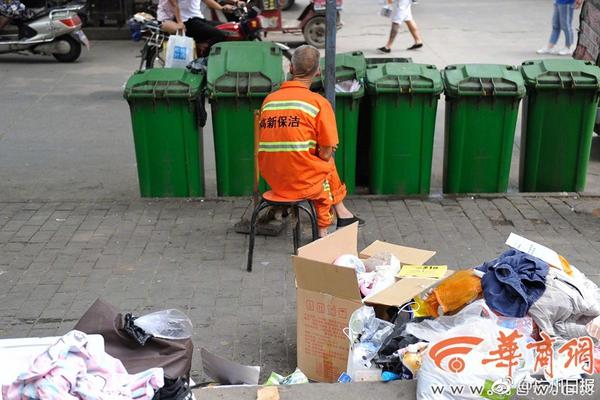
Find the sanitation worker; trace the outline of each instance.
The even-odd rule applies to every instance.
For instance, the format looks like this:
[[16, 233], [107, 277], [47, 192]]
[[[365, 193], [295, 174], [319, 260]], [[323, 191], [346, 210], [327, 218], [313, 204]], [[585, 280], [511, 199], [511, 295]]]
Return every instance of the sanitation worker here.
[[325, 98], [309, 89], [313, 78], [319, 74], [319, 51], [313, 46], [304, 45], [296, 49], [292, 57], [290, 69], [292, 80], [283, 83], [280, 89], [267, 96], [262, 105], [260, 120], [260, 132], [258, 153], [259, 169], [261, 174], [277, 196], [290, 200], [307, 199], [312, 200], [316, 210], [320, 237], [327, 235], [329, 226], [334, 223], [334, 211], [338, 228], [357, 222], [361, 225], [365, 223], [346, 208], [343, 202], [346, 195], [346, 187], [341, 181], [336, 169], [333, 156], [338, 143], [338, 135], [334, 112], [331, 105]]

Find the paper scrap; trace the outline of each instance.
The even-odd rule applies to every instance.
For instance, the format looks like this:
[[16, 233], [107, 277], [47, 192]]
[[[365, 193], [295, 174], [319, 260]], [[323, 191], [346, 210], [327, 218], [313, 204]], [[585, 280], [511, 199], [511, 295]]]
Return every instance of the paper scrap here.
[[247, 366], [228, 360], [210, 352], [204, 348], [201, 349], [201, 354], [203, 369], [206, 375], [224, 385], [237, 385], [241, 384], [250, 385], [258, 385], [260, 371], [260, 367], [256, 366]]
[[405, 278], [409, 277], [418, 278], [426, 278], [441, 279], [445, 274], [448, 268], [447, 265], [403, 265], [397, 277], [400, 278]]
[[551, 249], [518, 235], [514, 233], [511, 233], [508, 238], [505, 244], [510, 247], [535, 257], [545, 262], [554, 267], [562, 270], [563, 266], [558, 253]]

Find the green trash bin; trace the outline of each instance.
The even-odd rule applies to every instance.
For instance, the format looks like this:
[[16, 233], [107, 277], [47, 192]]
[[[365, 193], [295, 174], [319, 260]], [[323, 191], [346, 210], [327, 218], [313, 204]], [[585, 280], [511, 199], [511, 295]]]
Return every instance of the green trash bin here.
[[430, 187], [433, 142], [438, 100], [443, 88], [441, 75], [438, 69], [432, 65], [398, 62], [389, 62], [384, 64], [374, 64], [367, 67], [367, 90], [370, 100], [370, 130], [371, 134], [370, 177], [370, 188], [372, 193], [380, 194], [425, 195], [429, 193]]
[[133, 74], [126, 84], [124, 95], [130, 107], [141, 197], [191, 197], [204, 196], [204, 181], [202, 141], [198, 120], [198, 109], [204, 105], [200, 95], [206, 78], [203, 74], [194, 74], [182, 69], [151, 69]]
[[[336, 89], [336, 106], [335, 113], [339, 139], [339, 145], [335, 154], [335, 162], [340, 178], [345, 184], [349, 194], [354, 194], [356, 186], [357, 144], [359, 108], [361, 99], [364, 95], [364, 82], [366, 63], [363, 53], [359, 51], [336, 54], [336, 83], [346, 82], [355, 80], [360, 84], [356, 91], [348, 92], [341, 92]], [[324, 87], [324, 72], [318, 77], [316, 77], [311, 86], [311, 90], [322, 92]], [[321, 71], [325, 70], [325, 60], [321, 58]]]
[[512, 152], [519, 101], [526, 94], [522, 76], [516, 67], [504, 65], [469, 64], [447, 66], [442, 73], [446, 100], [443, 193], [493, 193], [505, 192], [508, 186]]
[[[372, 100], [371, 96], [366, 89], [365, 94], [361, 101], [359, 113], [359, 120], [358, 124], [360, 133], [357, 140], [357, 163], [356, 182], [357, 186], [370, 187], [370, 168], [371, 162], [370, 158], [371, 148], [371, 109], [370, 104]], [[411, 63], [414, 61], [409, 57], [372, 57], [366, 59], [367, 68], [372, 65], [379, 64], [383, 64], [392, 62], [401, 63]]]
[[600, 69], [590, 62], [570, 59], [551, 59], [524, 62], [521, 69], [527, 89], [527, 97], [523, 105], [523, 116], [522, 127], [519, 189], [523, 192], [583, 191], [585, 186], [594, 125], [600, 90]]
[[[282, 63], [282, 52], [273, 42], [225, 42], [214, 45], [211, 49], [208, 63], [207, 82], [207, 93], [211, 104], [215, 151], [218, 196], [243, 196], [252, 194], [254, 182], [254, 111], [259, 110], [265, 97], [274, 90], [278, 89], [284, 78]], [[266, 186], [262, 181], [260, 188], [262, 192]]]

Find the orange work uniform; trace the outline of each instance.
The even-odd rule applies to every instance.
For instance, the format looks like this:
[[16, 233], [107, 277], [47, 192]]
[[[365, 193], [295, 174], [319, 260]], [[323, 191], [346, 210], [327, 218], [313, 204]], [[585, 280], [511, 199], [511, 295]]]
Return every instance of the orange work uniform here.
[[267, 96], [261, 108], [258, 156], [260, 173], [278, 196], [289, 199], [311, 199], [317, 212], [318, 226], [325, 227], [331, 225], [333, 216], [330, 208], [344, 199], [346, 195], [346, 187], [340, 180], [333, 158], [328, 162], [318, 157], [318, 147], [335, 146], [339, 143], [334, 111], [329, 102], [322, 96], [311, 91], [299, 82], [289, 81], [282, 84], [281, 89]]

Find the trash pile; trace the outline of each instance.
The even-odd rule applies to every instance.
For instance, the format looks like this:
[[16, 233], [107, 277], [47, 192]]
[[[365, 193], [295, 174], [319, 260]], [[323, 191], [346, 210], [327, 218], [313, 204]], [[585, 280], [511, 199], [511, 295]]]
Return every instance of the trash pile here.
[[[161, 310], [137, 317], [129, 313], [121, 313], [113, 306], [99, 298], [86, 312], [71, 331], [61, 337], [6, 339], [0, 340], [0, 360], [11, 360], [10, 364], [4, 362], [0, 371], [0, 400], [97, 400], [101, 399], [120, 400], [191, 400], [195, 398], [192, 389], [203, 387], [213, 387], [237, 385], [259, 385], [260, 366], [245, 366], [223, 358], [202, 348], [201, 353], [204, 372], [213, 381], [197, 384], [191, 379], [190, 374], [194, 346], [191, 340], [193, 329], [192, 321], [181, 311], [174, 309]], [[263, 386], [295, 385], [309, 382], [308, 378], [297, 368], [291, 375], [283, 376], [274, 372], [263, 382]]]
[[527, 395], [536, 386], [536, 393], [556, 393], [558, 386], [572, 380], [580, 382], [600, 369], [600, 289], [566, 259], [550, 249], [512, 233], [506, 243], [509, 248], [497, 258], [470, 269], [455, 272], [445, 278], [439, 278], [442, 272], [449, 272], [442, 266], [402, 266], [393, 255], [376, 255], [382, 258], [378, 262], [342, 255], [333, 264], [355, 269], [365, 304], [372, 293], [395, 284], [394, 278], [402, 278], [405, 267], [420, 276], [438, 274], [432, 286], [398, 307], [381, 308], [365, 305], [352, 312], [345, 333], [351, 345], [346, 370], [337, 382], [406, 380], [417, 379], [417, 399], [471, 399], [475, 398], [510, 399], [516, 394]]
[[0, 346], [0, 359], [11, 359], [11, 364], [4, 363], [0, 376], [1, 400], [31, 400], [76, 399], [89, 400], [104, 399], [127, 400], [168, 400], [191, 399], [190, 374], [193, 346], [191, 339], [192, 323], [186, 315], [177, 310], [164, 310], [142, 316], [138, 318], [129, 313], [123, 314], [111, 305], [99, 299], [90, 308], [78, 322], [73, 330], [59, 338], [31, 338], [3, 340]]

